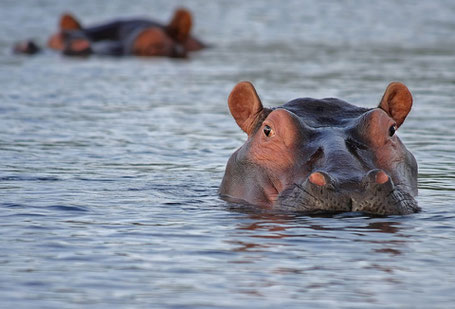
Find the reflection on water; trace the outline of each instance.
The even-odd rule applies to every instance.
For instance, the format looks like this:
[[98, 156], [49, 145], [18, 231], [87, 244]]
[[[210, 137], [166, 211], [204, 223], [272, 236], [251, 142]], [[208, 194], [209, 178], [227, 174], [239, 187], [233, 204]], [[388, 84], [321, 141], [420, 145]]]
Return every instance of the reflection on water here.
[[[391, 308], [452, 308], [455, 301], [452, 290], [455, 283], [454, 146], [455, 43], [450, 40], [455, 28], [455, 8], [452, 1], [323, 2], [319, 1], [187, 1], [183, 4], [195, 13], [195, 33], [215, 46], [184, 61], [168, 59], [102, 58], [70, 59], [49, 53], [30, 58], [12, 56], [9, 48], [15, 40], [33, 38], [42, 44], [55, 27], [58, 14], [69, 10], [88, 23], [116, 17], [146, 15], [164, 21], [179, 1], [47, 1], [3, 1], [0, 15], [0, 192], [1, 269], [0, 304], [9, 307], [73, 308], [77, 307], [238, 308]], [[424, 212], [409, 216], [380, 218], [349, 214], [322, 217], [271, 213], [230, 205], [216, 196], [228, 157], [246, 138], [229, 115], [226, 102], [230, 90], [240, 80], [253, 80], [265, 105], [276, 106], [296, 97], [338, 97], [361, 106], [376, 107], [388, 82], [401, 79], [414, 94], [414, 107], [398, 134], [419, 161], [419, 203]]]
[[[319, 299], [323, 293], [334, 293], [343, 300], [350, 298], [342, 292], [349, 290], [365, 297], [368, 303], [381, 303], [374, 289], [369, 288], [374, 277], [374, 285], [389, 286], [399, 286], [406, 283], [398, 275], [412, 271], [406, 264], [397, 262], [399, 256], [403, 261], [407, 259], [412, 241], [402, 231], [400, 219], [354, 217], [346, 218], [314, 218], [286, 215], [267, 215], [247, 214], [248, 221], [236, 225], [235, 240], [226, 241], [237, 255], [228, 262], [235, 264], [235, 268], [252, 269], [253, 273], [261, 269], [266, 273], [271, 275], [265, 278], [246, 277], [239, 281], [233, 291], [263, 298], [268, 298], [264, 291], [279, 289], [285, 296], [292, 297], [288, 290], [283, 291], [283, 279], [286, 287], [293, 286], [304, 300]], [[345, 280], [356, 280], [356, 287], [352, 290], [353, 286]], [[374, 259], [365, 259], [365, 256], [374, 256]]]
[[[362, 217], [353, 217], [362, 221], [354, 221], [353, 224], [339, 223], [337, 218], [336, 224], [331, 220], [319, 222], [322, 224], [315, 224], [313, 218], [318, 219], [325, 217], [315, 217], [275, 214], [251, 214], [247, 216], [254, 222], [243, 223], [237, 226], [240, 236], [247, 236], [253, 239], [258, 238], [260, 243], [247, 243], [241, 242], [240, 244], [246, 249], [238, 251], [246, 251], [250, 248], [255, 248], [263, 246], [268, 247], [272, 246], [263, 239], [271, 239], [273, 244], [273, 239], [300, 238], [311, 238], [313, 234], [318, 238], [322, 237], [336, 240], [338, 234], [351, 233], [356, 237], [355, 241], [362, 242], [381, 243], [385, 245], [389, 242], [392, 244], [401, 243], [406, 237], [400, 233], [400, 222], [385, 219]], [[396, 237], [400, 238], [400, 241], [393, 240], [389, 241], [375, 237], [374, 233], [378, 233], [397, 234], [395, 235], [390, 235], [392, 240]], [[327, 216], [327, 218], [334, 218], [340, 216]], [[339, 220], [347, 220], [345, 218]]]

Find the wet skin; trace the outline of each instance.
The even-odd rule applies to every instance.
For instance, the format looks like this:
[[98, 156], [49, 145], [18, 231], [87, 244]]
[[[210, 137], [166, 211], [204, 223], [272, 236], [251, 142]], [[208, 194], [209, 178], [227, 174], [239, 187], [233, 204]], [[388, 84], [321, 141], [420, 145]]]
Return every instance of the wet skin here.
[[412, 106], [412, 96], [407, 87], [401, 83], [395, 82], [388, 86], [378, 107], [371, 109], [358, 107], [336, 98], [319, 99], [305, 98], [296, 99], [276, 108], [264, 108], [252, 84], [248, 82], [241, 82], [234, 87], [228, 99], [229, 110], [239, 126], [248, 136], [247, 141], [230, 156], [219, 191], [222, 198], [236, 202], [244, 202], [262, 207], [310, 213], [317, 212], [338, 212], [355, 211], [378, 215], [409, 214], [420, 210], [414, 198], [417, 194], [417, 164], [415, 158], [406, 148], [397, 136], [396, 131], [403, 123]]

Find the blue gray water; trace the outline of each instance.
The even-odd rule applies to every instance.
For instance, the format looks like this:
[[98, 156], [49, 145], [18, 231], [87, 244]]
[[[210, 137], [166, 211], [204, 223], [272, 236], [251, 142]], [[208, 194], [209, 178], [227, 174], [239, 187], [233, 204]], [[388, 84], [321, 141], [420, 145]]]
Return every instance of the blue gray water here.
[[[1, 0], [0, 7], [0, 308], [396, 308], [453, 308], [455, 301], [455, 137], [455, 2], [448, 0], [418, 1], [258, 1], [178, 1], [160, 0], [101, 1]], [[229, 114], [226, 101], [231, 88], [240, 80], [252, 80], [266, 106], [278, 105], [297, 97], [338, 97], [361, 106], [375, 107], [390, 80], [403, 80], [414, 94], [415, 107], [398, 133], [419, 162], [419, 203], [424, 211], [415, 215], [378, 218], [344, 215], [329, 218], [261, 213], [228, 204], [216, 196], [228, 156], [246, 139]], [[195, 33], [215, 47], [192, 56], [189, 60], [118, 58], [69, 59], [50, 52], [33, 57], [11, 56], [10, 49], [14, 41], [32, 38], [43, 44], [56, 26], [59, 13], [70, 10], [86, 24], [119, 16], [149, 16], [165, 22], [175, 6], [183, 4], [195, 13]]]

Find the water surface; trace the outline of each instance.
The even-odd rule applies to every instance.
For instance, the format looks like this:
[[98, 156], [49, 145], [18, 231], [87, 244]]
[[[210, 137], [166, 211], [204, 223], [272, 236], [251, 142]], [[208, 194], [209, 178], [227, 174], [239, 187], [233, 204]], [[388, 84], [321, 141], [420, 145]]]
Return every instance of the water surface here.
[[[455, 108], [452, 101], [455, 90], [455, 6], [452, 1], [294, 1], [58, 1], [5, 1], [0, 4], [0, 229], [0, 308], [298, 308], [452, 308], [455, 301], [455, 223], [454, 206]], [[398, 134], [419, 161], [419, 204], [424, 210], [416, 215], [375, 218], [347, 214], [330, 217], [318, 217], [263, 213], [226, 203], [216, 196], [228, 157], [246, 138], [229, 115], [226, 101], [231, 88], [240, 80], [252, 80], [266, 106], [275, 106], [297, 97], [338, 97], [360, 106], [376, 107], [389, 81], [402, 80], [414, 94], [415, 106]], [[14, 56], [9, 52], [13, 42], [31, 37], [42, 45], [56, 26], [59, 13], [70, 10], [86, 24], [119, 16], [149, 16], [165, 22], [176, 5], [185, 5], [195, 13], [195, 32], [215, 47], [194, 55], [189, 60], [118, 58], [69, 59], [49, 52], [33, 57]]]

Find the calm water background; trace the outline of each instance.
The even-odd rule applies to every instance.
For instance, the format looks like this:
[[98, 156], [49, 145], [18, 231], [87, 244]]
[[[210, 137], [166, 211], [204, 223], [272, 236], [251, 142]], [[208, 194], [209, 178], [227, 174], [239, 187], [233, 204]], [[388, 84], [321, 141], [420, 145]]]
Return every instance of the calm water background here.
[[[99, 1], [1, 0], [0, 11], [0, 308], [303, 308], [453, 308], [455, 303], [455, 115], [455, 3], [449, 0], [417, 1], [191, 1]], [[231, 88], [240, 80], [253, 80], [266, 106], [278, 105], [297, 97], [338, 97], [362, 106], [375, 107], [390, 80], [404, 81], [414, 94], [415, 107], [398, 133], [419, 162], [419, 203], [424, 212], [402, 217], [373, 218], [345, 215], [326, 218], [304, 216], [261, 214], [218, 200], [217, 191], [228, 157], [246, 138], [229, 115], [226, 102]], [[59, 13], [70, 10], [86, 24], [119, 16], [148, 16], [166, 22], [175, 6], [183, 4], [195, 13], [195, 33], [215, 47], [194, 55], [187, 61], [165, 59], [109, 58], [69, 59], [50, 52], [33, 57], [12, 56], [9, 49], [16, 40], [33, 38], [42, 44], [56, 27]]]

